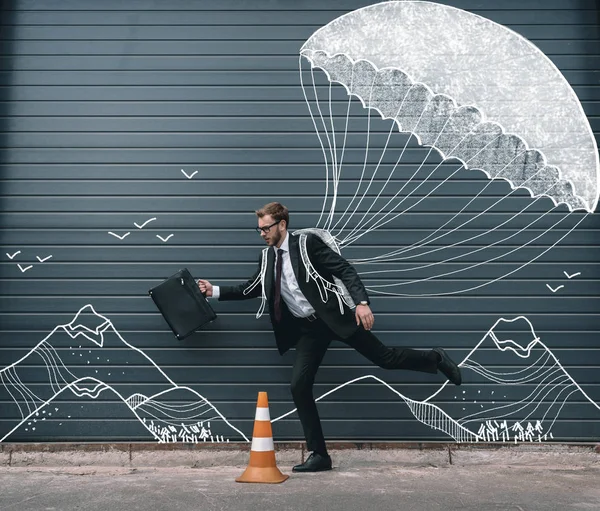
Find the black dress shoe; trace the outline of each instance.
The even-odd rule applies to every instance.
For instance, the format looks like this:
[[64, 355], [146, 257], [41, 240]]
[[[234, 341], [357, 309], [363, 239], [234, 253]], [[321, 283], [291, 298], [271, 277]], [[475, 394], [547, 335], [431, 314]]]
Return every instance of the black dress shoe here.
[[329, 455], [323, 455], [313, 452], [307, 459], [303, 464], [297, 465], [293, 467], [292, 472], [315, 472], [331, 470], [332, 468], [332, 464], [331, 459]]
[[447, 377], [449, 381], [456, 385], [460, 385], [462, 382], [461, 372], [459, 367], [447, 354], [442, 348], [434, 348], [433, 351], [439, 355], [440, 359], [438, 362], [438, 369]]

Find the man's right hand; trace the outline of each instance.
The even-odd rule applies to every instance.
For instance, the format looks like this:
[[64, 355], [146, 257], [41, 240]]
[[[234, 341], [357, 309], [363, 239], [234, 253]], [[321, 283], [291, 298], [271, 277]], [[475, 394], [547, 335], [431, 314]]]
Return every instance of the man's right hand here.
[[207, 297], [211, 297], [213, 294], [213, 288], [212, 284], [208, 281], [206, 280], [198, 279], [197, 283], [202, 293]]

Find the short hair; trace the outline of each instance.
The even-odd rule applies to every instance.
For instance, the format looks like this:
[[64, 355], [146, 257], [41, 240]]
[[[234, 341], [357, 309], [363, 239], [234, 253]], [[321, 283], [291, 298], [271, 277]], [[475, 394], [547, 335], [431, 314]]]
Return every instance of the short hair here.
[[289, 225], [289, 211], [287, 207], [278, 202], [272, 202], [265, 205], [261, 208], [255, 211], [256, 215], [260, 218], [266, 215], [270, 215], [274, 220], [278, 221], [285, 220], [286, 222], [286, 229]]

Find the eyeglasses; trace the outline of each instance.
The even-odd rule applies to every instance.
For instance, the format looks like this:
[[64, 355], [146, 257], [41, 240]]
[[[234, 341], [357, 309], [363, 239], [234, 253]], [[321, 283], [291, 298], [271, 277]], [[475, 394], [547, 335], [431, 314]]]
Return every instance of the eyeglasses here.
[[272, 227], [280, 223], [282, 221], [280, 220], [279, 220], [268, 226], [262, 227], [257, 227], [255, 228], [256, 232], [260, 234], [261, 232], [266, 234], [267, 233], [269, 232]]

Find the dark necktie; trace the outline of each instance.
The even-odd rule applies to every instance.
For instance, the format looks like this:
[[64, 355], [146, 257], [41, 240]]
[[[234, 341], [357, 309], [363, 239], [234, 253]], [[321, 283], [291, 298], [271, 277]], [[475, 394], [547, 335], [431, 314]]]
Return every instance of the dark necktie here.
[[278, 248], [277, 252], [276, 273], [275, 291], [274, 298], [274, 313], [275, 321], [278, 322], [281, 320], [281, 289], [282, 267], [283, 256], [284, 250]]

